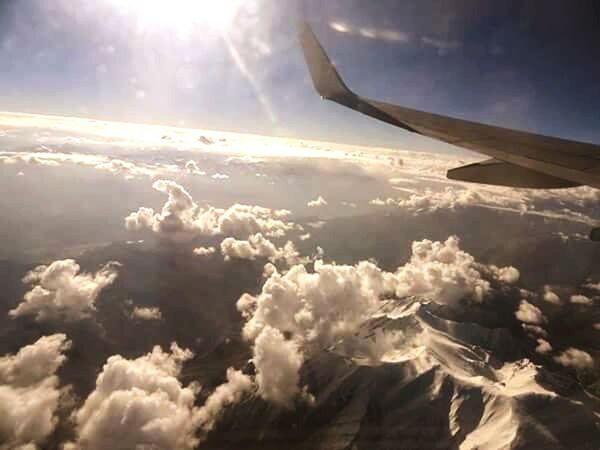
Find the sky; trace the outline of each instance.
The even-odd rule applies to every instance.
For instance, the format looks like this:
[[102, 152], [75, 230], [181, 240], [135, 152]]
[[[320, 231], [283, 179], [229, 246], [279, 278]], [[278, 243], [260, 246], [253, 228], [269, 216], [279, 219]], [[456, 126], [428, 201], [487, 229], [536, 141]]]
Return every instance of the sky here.
[[434, 150], [444, 146], [373, 120], [329, 102], [323, 102], [313, 90], [296, 37], [296, 25], [300, 19], [309, 21], [349, 86], [361, 95], [428, 111], [589, 142], [600, 143], [600, 2], [584, 0], [571, 4], [561, 1], [421, 0], [417, 1], [261, 0], [127, 0], [0, 0], [0, 110], [99, 118], [109, 120], [144, 122], [413, 149]]

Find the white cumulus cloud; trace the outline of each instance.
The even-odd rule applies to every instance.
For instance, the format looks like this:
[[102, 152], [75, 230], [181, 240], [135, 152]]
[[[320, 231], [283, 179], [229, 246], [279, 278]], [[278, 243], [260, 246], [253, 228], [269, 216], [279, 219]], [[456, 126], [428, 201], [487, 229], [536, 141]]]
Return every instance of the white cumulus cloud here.
[[58, 420], [56, 414], [60, 398], [59, 379], [55, 374], [57, 370], [66, 360], [64, 353], [72, 346], [63, 333], [42, 337], [33, 344], [21, 348], [17, 354], [0, 357], [0, 436], [2, 440], [1, 448], [27, 448], [32, 449], [41, 448], [49, 435], [54, 431]]
[[543, 299], [547, 302], [554, 304], [560, 304], [560, 299], [558, 295], [554, 292], [547, 286], [544, 287]]
[[572, 304], [589, 305], [593, 304], [593, 300], [586, 296], [585, 295], [577, 294], [578, 295], [573, 295], [570, 297], [570, 301]]
[[490, 269], [494, 274], [497, 279], [506, 283], [510, 284], [514, 284], [520, 279], [520, 274], [519, 270], [514, 267], [510, 266], [498, 268], [498, 267], [491, 265]]
[[211, 206], [203, 208], [196, 204], [190, 194], [180, 185], [172, 181], [160, 180], [153, 183], [153, 188], [169, 196], [161, 211], [157, 213], [151, 208], [142, 207], [125, 218], [126, 229], [133, 230], [149, 229], [164, 236], [174, 236], [184, 233], [192, 235], [206, 235], [211, 236], [221, 234], [233, 236], [246, 236], [260, 232], [268, 236], [282, 236], [294, 228], [294, 224], [284, 220], [291, 213], [286, 210], [274, 210], [257, 206], [236, 204], [227, 209], [215, 208]]
[[300, 393], [299, 382], [299, 372], [304, 360], [303, 355], [294, 340], [286, 340], [281, 331], [268, 326], [263, 329], [255, 341], [255, 350], [253, 360], [257, 369], [256, 380], [259, 387], [258, 393], [266, 400], [287, 407], [291, 407], [291, 401]]
[[288, 265], [299, 264], [306, 262], [305, 258], [301, 258], [293, 242], [289, 241], [281, 248], [278, 247], [258, 232], [257, 234], [249, 236], [248, 240], [238, 240], [234, 238], [226, 238], [221, 243], [221, 252], [225, 257], [226, 260], [231, 258], [248, 259], [254, 260], [257, 257], [263, 257], [272, 261], [285, 260]]
[[206, 433], [212, 429], [226, 406], [239, 402], [243, 395], [254, 390], [254, 384], [251, 378], [239, 371], [232, 368], [228, 368], [226, 373], [227, 381], [216, 388], [214, 392], [208, 397], [204, 405], [194, 413], [194, 423]]
[[539, 353], [544, 354], [551, 352], [553, 349], [550, 343], [544, 339], [538, 337], [537, 341], [538, 345], [537, 345], [535, 350]]
[[199, 247], [194, 249], [193, 252], [195, 255], [202, 256], [206, 256], [213, 255], [216, 251], [215, 247], [211, 246], [209, 247]]
[[190, 359], [193, 355], [190, 351], [179, 348], [176, 344], [172, 344], [170, 352], [164, 352], [158, 345], [149, 354], [130, 360], [118, 355], [109, 357], [97, 379], [95, 390], [89, 395], [82, 406], [74, 415], [77, 428], [76, 443], [70, 447], [88, 450], [102, 450], [114, 448], [148, 448], [169, 450], [184, 449], [193, 449], [198, 443], [195, 433], [194, 416], [195, 412], [194, 403], [199, 386], [193, 384], [185, 387], [177, 379], [184, 361]]
[[321, 196], [320, 195], [317, 199], [309, 201], [307, 204], [308, 207], [320, 207], [325, 206], [328, 204], [326, 200]]
[[413, 243], [413, 254], [409, 262], [394, 272], [385, 272], [371, 261], [362, 261], [353, 266], [326, 264], [319, 260], [314, 262], [314, 271], [310, 272], [304, 265], [296, 265], [283, 275], [272, 265], [265, 266], [266, 280], [259, 295], [243, 294], [238, 301], [237, 307], [245, 319], [243, 337], [253, 344], [253, 361], [256, 368], [256, 382], [261, 396], [282, 406], [289, 406], [300, 396], [310, 400], [310, 395], [298, 385], [298, 371], [307, 356], [344, 338], [352, 338], [359, 328], [381, 305], [381, 298], [390, 295], [401, 297], [412, 295], [423, 296], [445, 303], [453, 303], [464, 298], [481, 303], [492, 288], [486, 277], [501, 282], [516, 281], [517, 277], [514, 271], [506, 268], [491, 268], [477, 263], [472, 256], [461, 250], [456, 236], [444, 242], [421, 241]]
[[579, 369], [590, 368], [594, 367], [594, 361], [590, 354], [584, 351], [574, 348], [568, 348], [559, 355], [554, 358], [556, 362], [566, 367], [571, 367]]
[[379, 198], [372, 200], [369, 203], [376, 206], [396, 206], [416, 213], [425, 212], [431, 212], [441, 209], [445, 209], [456, 210], [454, 209], [474, 206], [479, 206], [499, 208], [508, 208], [526, 211], [527, 206], [523, 198], [519, 197], [500, 195], [489, 192], [481, 193], [480, 191], [472, 189], [457, 189], [452, 187], [448, 187], [441, 191], [434, 191], [427, 189], [422, 193], [414, 193], [405, 198], [400, 198], [396, 199], [392, 198], [383, 199]]
[[0, 162], [6, 164], [26, 164], [36, 166], [43, 166], [56, 167], [65, 164], [71, 164], [80, 166], [93, 168], [102, 171], [108, 172], [114, 175], [121, 175], [128, 179], [143, 177], [148, 177], [152, 178], [165, 173], [173, 173], [177, 172], [177, 168], [172, 165], [168, 165], [146, 164], [135, 161], [131, 161], [99, 155], [80, 153], [64, 153], [51, 150], [42, 146], [41, 151], [31, 152], [5, 152], [0, 155]]
[[158, 307], [143, 307], [135, 306], [131, 314], [132, 318], [136, 318], [142, 320], [158, 320], [162, 319], [162, 313]]
[[192, 175], [206, 175], [206, 172], [202, 171], [194, 160], [190, 160], [185, 164], [185, 168], [188, 173]]
[[117, 276], [117, 268], [120, 264], [116, 262], [110, 262], [95, 273], [80, 273], [80, 266], [72, 259], [54, 261], [51, 265], [41, 265], [32, 270], [23, 278], [23, 282], [34, 286], [24, 296], [23, 301], [8, 313], [14, 317], [29, 315], [34, 315], [37, 321], [60, 319], [68, 321], [80, 320], [89, 316], [95, 309], [95, 302], [98, 296], [103, 289], [113, 283]]
[[535, 325], [539, 325], [545, 322], [545, 318], [542, 312], [539, 308], [525, 300], [521, 300], [518, 310], [515, 313], [516, 318], [521, 321], [526, 323]]
[[433, 242], [429, 240], [418, 241], [412, 244], [412, 256], [408, 263], [397, 270], [396, 275], [398, 282], [397, 294], [400, 296], [413, 295], [433, 296], [441, 303], [453, 303], [462, 298], [467, 297], [480, 303], [491, 290], [490, 282], [482, 275], [487, 273], [492, 277], [512, 283], [518, 281], [518, 271], [511, 267], [499, 268], [495, 266], [488, 267], [477, 263], [473, 257], [459, 248], [460, 240], [455, 236], [451, 236], [444, 242]]
[[68, 444], [64, 450], [103, 450], [113, 448], [171, 450], [190, 450], [197, 447], [208, 431], [212, 429], [226, 407], [239, 401], [245, 393], [253, 393], [255, 386], [250, 377], [235, 369], [228, 368], [226, 374], [227, 379], [210, 394], [202, 407], [195, 406], [196, 397], [201, 388], [195, 382], [185, 387], [178, 379], [184, 362], [192, 358], [193, 353], [172, 343], [169, 353], [156, 346], [150, 353], [135, 359], [127, 359], [119, 355], [110, 356], [96, 380], [96, 388], [74, 414], [76, 426], [76, 441]]

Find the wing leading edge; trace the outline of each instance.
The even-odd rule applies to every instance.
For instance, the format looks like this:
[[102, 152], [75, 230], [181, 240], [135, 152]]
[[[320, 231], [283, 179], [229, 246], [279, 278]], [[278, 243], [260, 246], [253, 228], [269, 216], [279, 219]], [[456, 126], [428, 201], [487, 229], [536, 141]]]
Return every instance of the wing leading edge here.
[[458, 180], [519, 187], [542, 188], [560, 188], [584, 185], [600, 188], [600, 146], [592, 144], [572, 141], [463, 120], [416, 110], [364, 98], [354, 93], [347, 87], [309, 26], [303, 23], [299, 28], [299, 37], [314, 86], [322, 98], [330, 100], [397, 127], [490, 156], [491, 160], [450, 170], [447, 177]]

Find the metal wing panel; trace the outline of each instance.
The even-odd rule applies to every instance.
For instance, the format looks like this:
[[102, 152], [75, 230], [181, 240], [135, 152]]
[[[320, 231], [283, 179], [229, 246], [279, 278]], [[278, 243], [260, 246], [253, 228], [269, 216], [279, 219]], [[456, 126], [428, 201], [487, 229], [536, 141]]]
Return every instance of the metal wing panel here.
[[462, 181], [504, 186], [526, 188], [539, 188], [548, 189], [574, 187], [580, 185], [563, 179], [554, 177], [535, 171], [494, 159], [471, 164], [449, 170], [447, 174], [447, 178]]
[[577, 142], [489, 125], [428, 113], [370, 100], [365, 101], [395, 118], [407, 124], [421, 134], [438, 139], [451, 144], [485, 153], [483, 150], [517, 154], [524, 157], [579, 170], [585, 170], [595, 167], [600, 167], [600, 146]]
[[312, 31], [308, 25], [300, 24], [300, 39], [309, 68], [313, 83], [322, 97], [336, 102], [367, 115], [407, 130], [488, 155], [499, 160], [553, 177], [567, 180], [572, 184], [586, 184], [600, 189], [600, 146], [592, 144], [572, 141], [463, 120], [416, 110], [360, 97], [351, 91], [344, 83]]

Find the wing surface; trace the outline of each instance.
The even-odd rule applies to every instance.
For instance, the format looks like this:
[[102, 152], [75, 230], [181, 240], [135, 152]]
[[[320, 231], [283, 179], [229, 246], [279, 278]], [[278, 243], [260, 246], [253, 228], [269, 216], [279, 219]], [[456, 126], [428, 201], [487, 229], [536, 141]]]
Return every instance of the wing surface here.
[[551, 188], [587, 185], [600, 188], [600, 146], [515, 130], [434, 114], [361, 97], [347, 87], [308, 24], [301, 24], [299, 30], [300, 40], [315, 89], [324, 98], [338, 103], [372, 117], [412, 132], [416, 133], [490, 156], [497, 163], [491, 166], [486, 162], [450, 170], [448, 174], [449, 178], [492, 184], [527, 187]]

